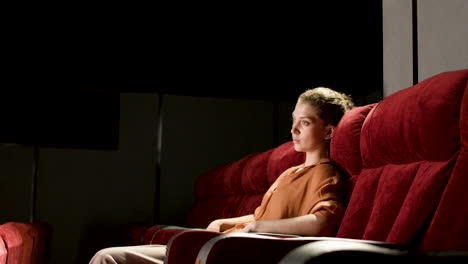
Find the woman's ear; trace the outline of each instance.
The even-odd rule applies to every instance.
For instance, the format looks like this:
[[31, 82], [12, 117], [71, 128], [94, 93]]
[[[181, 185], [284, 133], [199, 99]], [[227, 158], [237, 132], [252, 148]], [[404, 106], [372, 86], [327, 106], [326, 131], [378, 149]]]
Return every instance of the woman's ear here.
[[335, 126], [331, 125], [327, 125], [325, 132], [326, 134], [325, 133], [325, 138], [326, 140], [330, 140], [332, 138], [335, 128]]

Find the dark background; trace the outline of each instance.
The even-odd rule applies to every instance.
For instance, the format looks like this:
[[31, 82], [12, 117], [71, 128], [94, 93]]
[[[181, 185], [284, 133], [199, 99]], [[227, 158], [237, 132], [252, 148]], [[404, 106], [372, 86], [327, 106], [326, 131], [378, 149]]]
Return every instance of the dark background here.
[[0, 141], [32, 145], [83, 148], [118, 149], [119, 94], [123, 92], [168, 94], [209, 97], [239, 98], [269, 100], [293, 100], [308, 87], [327, 86], [351, 95], [359, 106], [382, 98], [382, 1], [364, 1], [315, 1], [311, 4], [286, 6], [259, 4], [255, 5], [203, 4], [167, 4], [158, 6], [153, 13], [101, 11], [85, 15], [66, 11], [50, 15], [44, 14], [40, 19], [23, 24], [7, 42], [10, 48], [7, 54], [5, 75], [7, 85], [0, 116], [5, 128], [0, 133]]

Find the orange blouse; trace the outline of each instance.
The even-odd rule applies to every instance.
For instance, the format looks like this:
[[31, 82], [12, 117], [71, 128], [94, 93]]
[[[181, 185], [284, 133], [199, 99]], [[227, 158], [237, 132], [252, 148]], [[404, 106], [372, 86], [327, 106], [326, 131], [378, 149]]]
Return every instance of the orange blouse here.
[[[290, 168], [283, 172], [271, 186], [264, 196], [260, 206], [255, 209], [254, 216], [254, 220], [272, 220], [289, 218], [311, 214], [319, 215], [327, 217], [328, 229], [327, 235], [336, 231], [341, 221], [344, 211], [341, 195], [343, 189], [342, 174], [329, 159], [325, 159], [313, 165], [304, 166], [304, 164]], [[234, 227], [223, 232], [228, 233], [236, 232], [244, 228], [248, 223], [239, 223]]]

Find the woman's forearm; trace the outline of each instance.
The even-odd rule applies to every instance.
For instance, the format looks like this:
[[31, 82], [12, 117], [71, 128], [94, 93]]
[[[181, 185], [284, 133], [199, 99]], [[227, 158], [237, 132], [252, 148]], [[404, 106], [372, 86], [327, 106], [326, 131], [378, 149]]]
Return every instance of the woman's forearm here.
[[326, 225], [326, 220], [324, 216], [319, 216], [312, 214], [291, 218], [286, 219], [272, 220], [256, 221], [252, 223], [247, 227], [245, 231], [248, 232], [273, 233], [292, 234], [299, 235], [314, 236], [318, 236]]
[[220, 221], [220, 230], [221, 232], [231, 228], [235, 226], [236, 224], [254, 221], [255, 220], [253, 214], [249, 214], [251, 215], [247, 215], [233, 218], [222, 219], [218, 220]]
[[234, 225], [240, 223], [248, 222], [256, 220], [255, 219], [253, 214], [251, 214], [247, 215], [238, 217], [222, 219], [219, 220], [222, 220], [227, 223], [234, 224]]
[[253, 214], [249, 214], [251, 215], [247, 215], [238, 217], [221, 219], [214, 220], [207, 228], [207, 230], [211, 231], [222, 232], [235, 226], [236, 224], [241, 223], [250, 222], [255, 220]]

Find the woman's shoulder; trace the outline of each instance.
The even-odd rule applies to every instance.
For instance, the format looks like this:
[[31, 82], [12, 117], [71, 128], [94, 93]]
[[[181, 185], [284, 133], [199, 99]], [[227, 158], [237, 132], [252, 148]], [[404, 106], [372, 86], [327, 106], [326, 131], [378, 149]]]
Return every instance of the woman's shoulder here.
[[316, 165], [316, 167], [318, 167], [326, 169], [338, 170], [339, 168], [337, 164], [333, 161], [329, 159], [328, 159], [320, 161]]
[[312, 165], [306, 166], [305, 167], [309, 169], [322, 170], [337, 170], [339, 169], [335, 162], [327, 158], [326, 159], [322, 159], [316, 163]]
[[320, 175], [325, 178], [334, 177], [340, 177], [342, 176], [342, 172], [341, 170], [336, 163], [331, 160], [327, 159], [329, 160], [323, 160], [319, 162], [313, 166], [310, 166], [309, 172], [312, 174]]

